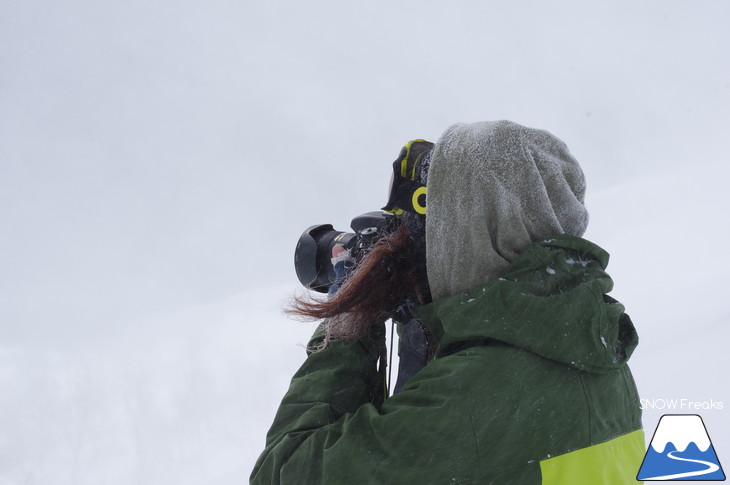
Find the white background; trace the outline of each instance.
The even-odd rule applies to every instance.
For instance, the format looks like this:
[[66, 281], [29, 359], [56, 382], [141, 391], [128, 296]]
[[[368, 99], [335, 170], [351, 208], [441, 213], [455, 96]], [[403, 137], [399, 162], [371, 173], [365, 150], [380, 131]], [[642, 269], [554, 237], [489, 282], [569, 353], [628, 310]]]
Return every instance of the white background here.
[[299, 288], [292, 266], [294, 244], [304, 227], [329, 222], [344, 230], [353, 216], [384, 205], [391, 164], [403, 142], [419, 137], [434, 140], [453, 122], [505, 119], [548, 130], [564, 140], [586, 171], [591, 224], [586, 236], [613, 254], [609, 270], [617, 283], [613, 296], [625, 303], [642, 339], [631, 363], [642, 398], [724, 402], [724, 410], [669, 409], [644, 412], [648, 440], [662, 413], [699, 413], [703, 418], [722, 462], [730, 463], [730, 395], [726, 382], [730, 314], [727, 210], [729, 206], [727, 138], [730, 126], [730, 6], [725, 1], [597, 1], [304, 2], [88, 0], [3, 1], [0, 19], [0, 484], [245, 484], [289, 378], [303, 359], [302, 345], [314, 327], [286, 319], [279, 309]]

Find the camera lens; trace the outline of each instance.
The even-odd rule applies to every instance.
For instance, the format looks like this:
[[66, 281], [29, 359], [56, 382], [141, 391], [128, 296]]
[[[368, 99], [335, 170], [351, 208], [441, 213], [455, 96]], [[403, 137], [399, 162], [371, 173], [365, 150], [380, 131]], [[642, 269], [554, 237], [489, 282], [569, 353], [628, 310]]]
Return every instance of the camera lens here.
[[334, 230], [330, 224], [312, 226], [305, 230], [299, 239], [295, 252], [295, 268], [298, 279], [303, 286], [325, 294], [334, 281], [335, 277], [334, 270], [330, 261], [333, 247], [338, 244], [348, 247], [355, 234]]
[[298, 241], [295, 252], [295, 268], [298, 279], [303, 286], [326, 294], [335, 279], [334, 269], [331, 263], [332, 248], [339, 244], [352, 251], [352, 255], [358, 260], [381, 237], [389, 230], [389, 224], [395, 218], [390, 214], [380, 211], [372, 211], [356, 217], [351, 221], [351, 227], [356, 233], [338, 231], [328, 224], [311, 226], [303, 232]]

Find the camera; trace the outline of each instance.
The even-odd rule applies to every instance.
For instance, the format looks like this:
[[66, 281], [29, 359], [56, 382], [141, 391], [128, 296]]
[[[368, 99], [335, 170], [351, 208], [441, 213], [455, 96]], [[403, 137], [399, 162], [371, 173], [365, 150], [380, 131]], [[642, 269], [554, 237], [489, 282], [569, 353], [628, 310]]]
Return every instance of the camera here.
[[354, 233], [344, 232], [335, 230], [331, 224], [314, 225], [305, 230], [298, 240], [295, 251], [295, 268], [298, 279], [303, 286], [319, 292], [326, 293], [335, 280], [334, 268], [331, 262], [332, 248], [338, 244], [349, 250], [358, 262], [372, 245], [387, 233], [394, 215], [380, 211], [372, 211], [355, 217], [351, 222], [351, 227]]

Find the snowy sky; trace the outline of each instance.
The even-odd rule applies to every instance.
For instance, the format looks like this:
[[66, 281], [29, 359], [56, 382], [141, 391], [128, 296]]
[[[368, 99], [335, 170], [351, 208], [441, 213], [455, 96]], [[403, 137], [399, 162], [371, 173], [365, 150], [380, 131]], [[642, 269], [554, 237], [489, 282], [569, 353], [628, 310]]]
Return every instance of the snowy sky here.
[[[193, 348], [205, 332], [197, 322], [216, 320], [219, 332], [242, 330], [251, 302], [269, 302], [252, 314], [269, 320], [273, 307], [299, 286], [293, 270], [293, 245], [306, 226], [328, 222], [344, 230], [352, 217], [384, 205], [391, 164], [403, 143], [414, 138], [436, 139], [453, 122], [505, 119], [548, 130], [565, 141], [586, 172], [592, 223], [588, 235], [614, 254], [609, 271], [624, 277], [622, 295], [644, 316], [666, 301], [666, 286], [645, 287], [633, 269], [642, 264], [668, 269], [664, 281], [676, 281], [683, 290], [709, 276], [704, 253], [728, 235], [714, 215], [727, 208], [725, 167], [716, 176], [707, 168], [727, 166], [726, 140], [730, 122], [729, 3], [723, 0], [562, 1], [433, 1], [307, 2], [87, 0], [46, 2], [5, 0], [0, 18], [0, 369], [24, 369], [23, 353], [47, 351], [48, 362], [30, 367], [43, 376], [58, 354], [72, 355], [121, 339], [118, 348], [126, 361], [97, 369], [99, 382], [129, 381], [137, 396], [178, 378], [173, 364], [146, 382], [143, 360], [132, 378], [123, 367], [133, 361], [126, 350], [151, 341], [148, 327], [161, 326], [168, 337], [180, 327], [184, 348]], [[240, 363], [234, 341], [220, 334], [200, 353], [199, 374], [208, 361], [224, 387], [237, 379], [224, 373]], [[4, 389], [0, 410], [17, 419], [38, 392], [47, 392], [46, 376], [27, 380], [31, 387]], [[102, 420], [120, 392], [77, 378], [94, 398], [78, 398]], [[251, 453], [254, 458], [281, 390], [258, 390], [268, 398], [247, 411], [260, 413]], [[13, 459], [23, 464], [43, 446], [56, 453], [40, 430]], [[266, 380], [285, 382], [291, 370], [272, 363]], [[245, 353], [266, 361], [274, 346], [255, 345]], [[253, 325], [243, 330], [258, 344], [271, 336]], [[707, 320], [726, 321], [727, 308], [717, 303]], [[146, 417], [173, 406], [166, 396]], [[90, 449], [104, 449], [100, 440], [78, 438]], [[77, 425], [57, 429], [58, 443]], [[164, 443], [169, 432], [158, 431], [151, 443]], [[83, 361], [67, 373], [90, 372]], [[87, 458], [103, 469], [111, 469], [102, 458]], [[17, 424], [13, 436], [34, 435]], [[68, 386], [59, 388], [58, 400], [73, 393]], [[196, 403], [198, 415], [208, 414], [207, 403]], [[647, 240], [667, 244], [659, 249], [642, 244]], [[126, 470], [140, 469], [131, 455]], [[722, 302], [725, 287], [711, 293]], [[667, 268], [666, 257], [682, 256]], [[650, 324], [639, 334], [652, 337]]]
[[565, 140], [586, 169], [591, 190], [667, 166], [687, 165], [697, 158], [720, 157], [729, 119], [728, 3], [717, 1], [578, 2], [419, 2], [205, 2], [130, 2], [7, 2], [0, 23], [0, 262], [0, 330], [4, 341], [22, 345], [54, 345], [86, 335], [100, 336], [127, 321], [190, 304], [210, 301], [262, 284], [294, 281], [291, 252], [298, 234], [309, 224], [332, 222], [345, 230], [352, 216], [383, 205], [390, 165], [403, 142], [418, 136], [435, 140], [451, 122], [504, 118], [549, 130]]

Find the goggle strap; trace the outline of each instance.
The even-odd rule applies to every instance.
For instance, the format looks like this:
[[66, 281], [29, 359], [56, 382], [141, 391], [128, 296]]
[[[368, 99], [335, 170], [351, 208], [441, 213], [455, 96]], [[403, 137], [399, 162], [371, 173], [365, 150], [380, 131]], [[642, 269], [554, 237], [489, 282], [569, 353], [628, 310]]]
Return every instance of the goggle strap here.
[[426, 213], [426, 186], [413, 181], [407, 178], [399, 176], [394, 177], [393, 185], [387, 205], [381, 210], [399, 214], [401, 210], [423, 215]]
[[415, 181], [418, 165], [424, 155], [433, 148], [433, 143], [421, 139], [417, 139], [408, 142], [401, 150], [398, 157], [393, 164], [393, 183], [387, 204], [382, 210], [398, 215], [405, 211], [412, 212], [416, 214], [425, 215], [426, 211], [426, 187]]

